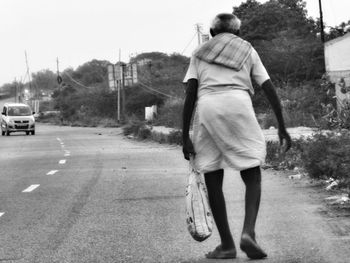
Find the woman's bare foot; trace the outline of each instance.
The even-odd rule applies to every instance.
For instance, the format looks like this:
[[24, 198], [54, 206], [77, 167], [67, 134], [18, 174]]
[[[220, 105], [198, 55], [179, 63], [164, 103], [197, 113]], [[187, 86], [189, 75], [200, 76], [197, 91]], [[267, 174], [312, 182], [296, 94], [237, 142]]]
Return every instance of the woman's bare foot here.
[[245, 252], [250, 259], [262, 259], [266, 257], [267, 257], [267, 255], [260, 247], [252, 237], [251, 237], [247, 234], [242, 234], [240, 245], [241, 250]]
[[236, 258], [236, 250], [237, 249], [233, 248], [227, 250], [222, 249], [222, 246], [220, 245], [213, 250], [213, 251], [206, 254], [206, 258], [211, 259], [231, 259]]

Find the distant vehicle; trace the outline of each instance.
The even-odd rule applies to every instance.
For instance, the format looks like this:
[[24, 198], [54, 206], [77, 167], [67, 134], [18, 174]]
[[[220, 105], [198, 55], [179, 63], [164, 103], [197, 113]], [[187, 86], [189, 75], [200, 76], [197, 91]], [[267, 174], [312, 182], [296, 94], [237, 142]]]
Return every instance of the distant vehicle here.
[[25, 132], [28, 136], [30, 133], [35, 136], [35, 120], [34, 116], [35, 112], [32, 112], [30, 107], [28, 105], [20, 103], [5, 103], [3, 108], [1, 122], [1, 128], [2, 136], [6, 135], [9, 136], [13, 132]]

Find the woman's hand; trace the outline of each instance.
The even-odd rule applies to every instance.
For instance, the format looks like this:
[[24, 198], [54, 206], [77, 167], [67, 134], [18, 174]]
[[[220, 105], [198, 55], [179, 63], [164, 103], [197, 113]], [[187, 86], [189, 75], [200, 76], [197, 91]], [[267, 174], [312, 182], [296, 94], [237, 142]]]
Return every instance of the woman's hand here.
[[183, 140], [183, 151], [184, 157], [187, 161], [188, 160], [190, 159], [190, 155], [195, 155], [193, 144], [191, 140], [189, 139], [191, 138], [187, 138]]
[[278, 131], [279, 141], [280, 139], [280, 144], [283, 148], [283, 151], [286, 152], [291, 148], [291, 138], [286, 129], [279, 129]]

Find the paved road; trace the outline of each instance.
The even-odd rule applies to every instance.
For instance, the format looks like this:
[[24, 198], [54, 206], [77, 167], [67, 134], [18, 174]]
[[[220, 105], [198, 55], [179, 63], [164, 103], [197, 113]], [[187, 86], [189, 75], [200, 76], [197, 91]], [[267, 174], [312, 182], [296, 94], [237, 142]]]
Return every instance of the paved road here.
[[[182, 158], [180, 148], [152, 143], [139, 142], [123, 138], [118, 129], [60, 127], [38, 124], [37, 135], [12, 134], [0, 138], [0, 262], [70, 262], [74, 263], [87, 262], [215, 262], [215, 260], [206, 260], [203, 255], [219, 243], [216, 229], [212, 237], [202, 243], [194, 242], [186, 231], [184, 212], [184, 194], [187, 168], [186, 163]], [[350, 224], [324, 216], [324, 204], [316, 199], [318, 195], [315, 191], [276, 172], [264, 171], [262, 205], [257, 227], [258, 239], [270, 256], [263, 262], [350, 262]], [[237, 172], [227, 172], [225, 179], [225, 191], [232, 230], [238, 242], [243, 220], [243, 185]], [[240, 250], [237, 259], [231, 262], [244, 262], [249, 261]]]

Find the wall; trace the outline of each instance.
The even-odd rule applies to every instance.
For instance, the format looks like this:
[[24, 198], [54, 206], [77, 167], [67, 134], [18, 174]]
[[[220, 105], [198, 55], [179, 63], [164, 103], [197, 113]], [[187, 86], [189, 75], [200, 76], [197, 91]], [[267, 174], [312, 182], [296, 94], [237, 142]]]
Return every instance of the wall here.
[[339, 109], [343, 107], [348, 103], [350, 103], [350, 33], [348, 33], [341, 37], [332, 40], [325, 43], [325, 60], [326, 70], [329, 76], [331, 81], [336, 84], [336, 93], [338, 104]]

